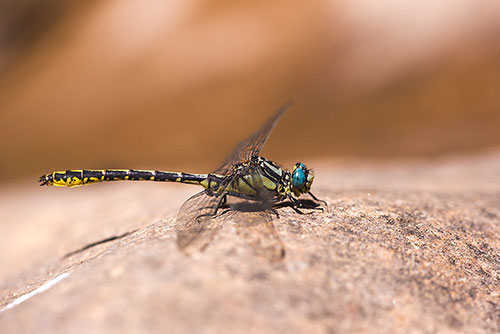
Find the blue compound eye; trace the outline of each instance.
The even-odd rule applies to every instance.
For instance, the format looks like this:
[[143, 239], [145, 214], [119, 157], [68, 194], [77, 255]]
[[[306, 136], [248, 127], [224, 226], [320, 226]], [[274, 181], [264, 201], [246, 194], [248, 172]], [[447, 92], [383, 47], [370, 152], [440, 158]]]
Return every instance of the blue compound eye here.
[[304, 186], [306, 179], [304, 171], [300, 168], [298, 168], [293, 172], [292, 179], [292, 186], [295, 188], [300, 188], [303, 186]]

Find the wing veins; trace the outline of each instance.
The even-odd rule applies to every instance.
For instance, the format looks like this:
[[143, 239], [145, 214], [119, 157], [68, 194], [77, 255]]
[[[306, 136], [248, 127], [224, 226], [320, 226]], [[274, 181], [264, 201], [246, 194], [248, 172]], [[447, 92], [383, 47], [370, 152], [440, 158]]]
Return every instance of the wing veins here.
[[247, 138], [241, 141], [226, 158], [223, 164], [219, 168], [214, 171], [214, 173], [227, 173], [231, 171], [236, 164], [250, 160], [251, 157], [258, 155], [270, 136], [272, 132], [281, 118], [292, 105], [292, 101], [287, 101], [262, 127]]

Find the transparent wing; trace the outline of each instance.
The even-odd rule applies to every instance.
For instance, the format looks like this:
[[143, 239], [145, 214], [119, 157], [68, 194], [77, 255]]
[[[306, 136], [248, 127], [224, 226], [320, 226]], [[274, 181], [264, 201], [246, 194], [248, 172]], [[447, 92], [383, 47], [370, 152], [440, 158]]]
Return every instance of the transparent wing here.
[[272, 221], [273, 217], [273, 213], [269, 210], [265, 210], [265, 211], [245, 213], [245, 219], [238, 220], [237, 229], [237, 233], [243, 236], [245, 241], [250, 245], [256, 255], [264, 258], [270, 261], [280, 261], [285, 255], [285, 248], [283, 243], [279, 237]]
[[271, 262], [275, 262], [281, 260], [285, 254], [285, 248], [283, 243], [279, 237], [277, 232], [273, 224], [273, 212], [269, 209], [265, 209], [263, 210], [231, 211], [231, 217], [235, 225], [237, 233], [241, 236], [245, 243], [249, 245], [254, 254]]
[[194, 252], [203, 250], [211, 241], [221, 226], [217, 219], [212, 215], [220, 198], [207, 195], [206, 190], [198, 193], [186, 200], [180, 209], [176, 219], [175, 227], [177, 234], [177, 245], [180, 250], [187, 254], [191, 254]]
[[231, 171], [233, 166], [241, 162], [249, 160], [253, 155], [258, 155], [275, 127], [280, 119], [293, 103], [291, 101], [287, 101], [261, 128], [252, 135], [239, 143], [231, 153], [226, 158], [222, 165], [213, 172], [224, 175]]

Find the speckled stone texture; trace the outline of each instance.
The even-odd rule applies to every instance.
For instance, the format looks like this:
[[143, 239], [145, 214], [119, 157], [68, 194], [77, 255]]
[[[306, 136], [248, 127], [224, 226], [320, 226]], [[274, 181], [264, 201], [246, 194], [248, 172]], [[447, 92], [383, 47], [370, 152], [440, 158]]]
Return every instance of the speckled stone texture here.
[[[491, 333], [500, 331], [500, 151], [424, 162], [369, 163], [365, 162], [311, 162], [317, 176], [313, 187], [316, 195], [329, 203], [327, 207], [300, 215], [289, 208], [281, 208], [270, 229], [274, 229], [286, 252], [283, 259], [268, 256], [266, 240], [258, 242], [244, 213], [221, 217], [222, 227], [205, 250], [187, 257], [176, 248], [175, 215], [184, 200], [197, 189], [189, 186], [145, 183], [122, 183], [95, 185], [74, 189], [38, 188], [35, 183], [17, 187], [7, 185], [0, 188], [0, 252], [0, 307], [4, 307], [20, 296], [35, 289], [63, 272], [71, 273], [68, 277], [46, 291], [0, 314], [0, 333], [212, 333], [313, 332], [336, 333]], [[99, 245], [67, 258], [65, 254], [97, 240], [131, 231], [137, 231], [118, 240]]]

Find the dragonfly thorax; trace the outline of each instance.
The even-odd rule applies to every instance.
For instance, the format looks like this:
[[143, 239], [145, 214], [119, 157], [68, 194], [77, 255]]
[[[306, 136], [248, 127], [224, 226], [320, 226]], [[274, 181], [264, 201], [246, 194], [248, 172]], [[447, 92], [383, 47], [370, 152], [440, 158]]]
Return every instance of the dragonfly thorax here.
[[[262, 157], [254, 157], [253, 162], [261, 167], [260, 169], [265, 177], [274, 184], [273, 189], [276, 193], [276, 199], [281, 200], [285, 199], [292, 192], [295, 196], [299, 196], [310, 191], [314, 176], [312, 170], [308, 169], [304, 164], [299, 162], [295, 164], [292, 172], [286, 171], [273, 162]], [[272, 190], [269, 186], [268, 190]]]

